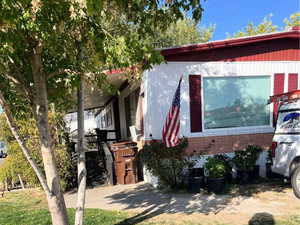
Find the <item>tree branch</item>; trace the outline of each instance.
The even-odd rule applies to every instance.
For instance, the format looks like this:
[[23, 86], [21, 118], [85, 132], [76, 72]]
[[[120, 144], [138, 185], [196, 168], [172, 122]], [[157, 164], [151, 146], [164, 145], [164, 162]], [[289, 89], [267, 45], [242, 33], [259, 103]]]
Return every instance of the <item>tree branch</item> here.
[[[19, 91], [25, 95], [30, 96], [31, 91], [32, 93], [30, 86], [26, 85], [26, 81], [20, 70], [20, 69], [15, 62], [10, 56], [8, 56], [8, 60], [10, 64], [8, 64], [8, 71], [10, 71], [11, 72], [6, 72], [3, 73], [6, 78], [11, 81], [15, 84]], [[5, 72], [5, 67], [3, 65], [4, 70]], [[11, 71], [14, 71], [13, 74]]]
[[12, 75], [8, 73], [3, 73], [3, 77], [7, 79], [12, 82], [15, 86], [15, 87], [18, 91], [24, 95], [24, 97], [28, 97], [30, 100], [32, 97], [32, 92], [31, 88], [25, 85], [25, 81], [24, 80], [20, 80], [16, 78]]
[[15, 84], [17, 85], [21, 85], [21, 82], [11, 75], [7, 73], [4, 73], [4, 75], [7, 79], [11, 81]]
[[89, 72], [85, 73], [81, 72], [68, 69], [61, 69], [63, 70], [59, 70], [51, 73], [47, 75], [47, 79], [50, 79], [54, 77], [65, 73], [75, 75], [79, 75], [90, 78], [93, 74], [94, 75], [98, 73]]
[[29, 154], [29, 150], [26, 145], [24, 140], [19, 134], [19, 130], [17, 126], [14, 121], [12, 114], [6, 101], [0, 89], [0, 104], [4, 110], [7, 121], [12, 133], [22, 150], [26, 158], [32, 167], [36, 174], [47, 196], [51, 197], [54, 195], [53, 194], [50, 190], [48, 185], [47, 184], [45, 176], [44, 176], [42, 171], [34, 160]]
[[51, 73], [47, 75], [47, 79], [50, 79], [54, 77], [65, 73], [70, 74], [74, 74], [72, 75], [76, 74], [80, 74], [78, 72], [68, 69], [61, 69], [63, 70], [59, 70]]

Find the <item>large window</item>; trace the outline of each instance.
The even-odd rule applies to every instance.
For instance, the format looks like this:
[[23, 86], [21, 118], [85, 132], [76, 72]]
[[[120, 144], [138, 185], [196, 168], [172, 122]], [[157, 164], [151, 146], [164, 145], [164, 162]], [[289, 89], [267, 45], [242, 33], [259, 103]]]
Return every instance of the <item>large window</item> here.
[[270, 119], [269, 106], [266, 104], [270, 94], [270, 76], [250, 76], [245, 77], [207, 77], [203, 78], [204, 98], [204, 129], [206, 129], [240, 127], [259, 126], [270, 125]]

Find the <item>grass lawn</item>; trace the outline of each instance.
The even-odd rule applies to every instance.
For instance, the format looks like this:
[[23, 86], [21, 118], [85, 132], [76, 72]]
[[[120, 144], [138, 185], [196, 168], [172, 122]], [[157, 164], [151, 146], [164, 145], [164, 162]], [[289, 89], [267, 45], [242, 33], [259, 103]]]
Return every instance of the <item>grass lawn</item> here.
[[[48, 210], [46, 201], [42, 192], [35, 190], [27, 190], [25, 191], [20, 191], [8, 193], [5, 193], [4, 198], [0, 198], [0, 225], [47, 225], [51, 224], [50, 214]], [[125, 213], [114, 211], [108, 211], [96, 209], [87, 209], [85, 216], [85, 225], [94, 225], [98, 224], [109, 225], [117, 224], [130, 216]], [[68, 209], [68, 212], [71, 224], [74, 224], [74, 214], [75, 210], [71, 209]]]
[[[47, 225], [51, 224], [51, 220], [50, 215], [47, 209], [47, 204], [43, 192], [36, 190], [27, 190], [25, 191], [18, 191], [7, 193], [6, 192], [3, 198], [0, 198], [0, 225]], [[154, 218], [143, 220], [140, 222], [130, 222], [130, 218], [136, 215], [118, 211], [111, 211], [96, 209], [86, 209], [84, 224], [87, 225], [127, 225], [131, 224], [148, 225], [177, 225], [181, 224], [190, 225], [222, 225], [215, 222], [202, 221], [202, 223], [190, 221], [181, 221], [177, 219], [173, 220], [168, 219], [164, 220], [163, 218], [158, 220]], [[284, 221], [276, 221], [276, 223], [271, 225], [300, 225], [300, 216], [293, 216]], [[74, 209], [69, 209], [68, 212], [70, 220], [70, 224], [74, 224]], [[231, 224], [223, 224], [227, 225]]]

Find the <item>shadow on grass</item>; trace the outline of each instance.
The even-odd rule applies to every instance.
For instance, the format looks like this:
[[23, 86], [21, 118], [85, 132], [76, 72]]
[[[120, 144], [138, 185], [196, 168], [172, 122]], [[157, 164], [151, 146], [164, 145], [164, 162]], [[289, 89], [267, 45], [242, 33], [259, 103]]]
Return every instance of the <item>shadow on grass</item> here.
[[244, 196], [251, 197], [257, 194], [270, 191], [279, 193], [283, 193], [286, 192], [287, 188], [291, 187], [289, 183], [284, 183], [283, 180], [279, 179], [277, 180], [263, 180], [262, 182], [258, 182], [253, 184], [241, 185], [233, 185], [228, 189], [227, 194], [234, 196], [232, 197], [240, 196]]
[[189, 214], [196, 213], [207, 214], [217, 214], [230, 205], [239, 206], [239, 201], [232, 202], [232, 198], [241, 197], [242, 201], [247, 199], [259, 193], [270, 191], [277, 192], [283, 192], [289, 186], [279, 181], [275, 181], [261, 184], [237, 185], [233, 185], [223, 194], [219, 195], [208, 193], [204, 191], [196, 194], [184, 193], [170, 193], [172, 192], [164, 193], [154, 188], [149, 184], [143, 184], [138, 186], [134, 189], [113, 194], [105, 197], [107, 199], [113, 203], [118, 203], [127, 206], [123, 209], [130, 210], [136, 210], [140, 212], [136, 215], [117, 223], [117, 225], [122, 225], [137, 224], [151, 218], [155, 217], [164, 213], [168, 214], [179, 213]]

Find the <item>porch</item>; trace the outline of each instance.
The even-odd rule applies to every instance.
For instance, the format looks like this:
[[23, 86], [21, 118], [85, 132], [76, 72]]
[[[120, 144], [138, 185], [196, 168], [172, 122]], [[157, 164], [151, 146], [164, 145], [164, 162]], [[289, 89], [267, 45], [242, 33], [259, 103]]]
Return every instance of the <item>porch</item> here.
[[[125, 143], [133, 141], [134, 149], [137, 141], [140, 144], [141, 136], [142, 113], [141, 110], [142, 97], [140, 93], [140, 82], [135, 82], [130, 84], [124, 79], [124, 75], [117, 71], [108, 73], [108, 81], [118, 90], [118, 94], [113, 94], [107, 91], [99, 90], [97, 87], [87, 86], [85, 94], [84, 103], [85, 107], [84, 120], [86, 143], [86, 164], [88, 173], [87, 182], [88, 186], [94, 186], [106, 184], [112, 185], [120, 182], [118, 179], [118, 170], [124, 170], [128, 171], [128, 165], [121, 165], [124, 169], [120, 168], [120, 163], [115, 160], [116, 155], [112, 150], [111, 146], [117, 143]], [[77, 160], [76, 150], [77, 134], [77, 113], [75, 109], [64, 117], [68, 127], [73, 150], [73, 160]], [[124, 182], [135, 183], [138, 180], [143, 180], [141, 172], [139, 172], [136, 179], [129, 178], [136, 181], [128, 181]], [[134, 155], [131, 160], [135, 160]]]

